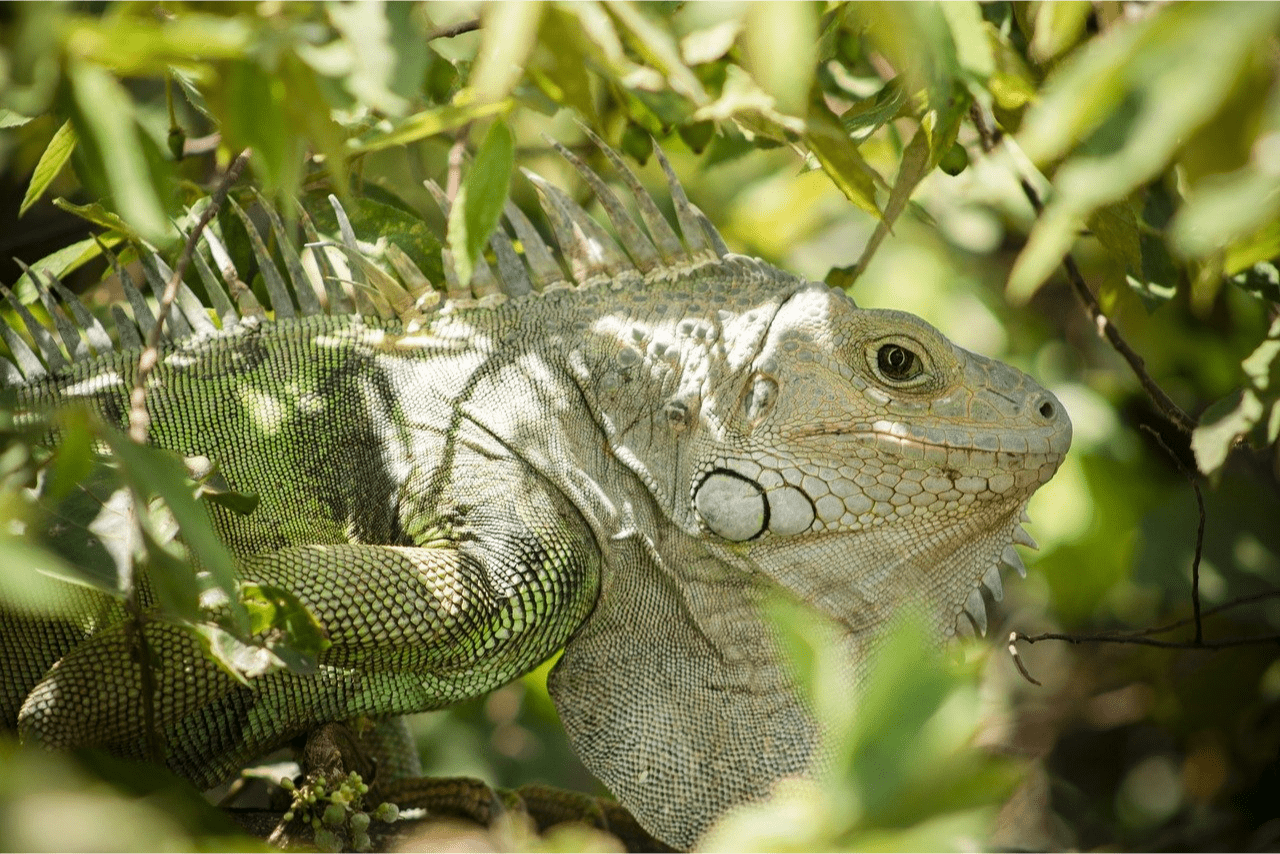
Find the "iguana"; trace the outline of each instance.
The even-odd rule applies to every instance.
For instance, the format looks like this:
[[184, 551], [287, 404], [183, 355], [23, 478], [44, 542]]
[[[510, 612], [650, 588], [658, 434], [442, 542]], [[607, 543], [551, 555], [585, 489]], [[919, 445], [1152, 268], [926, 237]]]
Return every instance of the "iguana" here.
[[[1070, 420], [1055, 397], [1016, 369], [961, 349], [914, 315], [859, 308], [843, 291], [793, 276], [757, 259], [734, 254], [686, 195], [660, 151], [677, 223], [670, 223], [619, 155], [595, 139], [630, 195], [630, 207], [574, 153], [556, 145], [588, 183], [612, 224], [612, 234], [563, 192], [530, 172], [558, 252], [511, 203], [468, 290], [460, 286], [446, 249], [447, 300], [396, 290], [380, 272], [382, 314], [354, 311], [323, 246], [306, 249], [325, 276], [314, 284], [285, 240], [285, 274], [259, 253], [273, 314], [234, 307], [201, 253], [194, 259], [213, 310], [185, 289], [147, 391], [151, 443], [216, 463], [231, 489], [260, 497], [250, 514], [209, 507], [243, 580], [291, 589], [319, 619], [332, 643], [312, 675], [276, 670], [242, 686], [206, 660], [189, 634], [162, 622], [147, 623], [146, 638], [158, 655], [155, 720], [169, 767], [204, 788], [225, 780], [247, 761], [324, 722], [422, 712], [484, 693], [525, 673], [564, 647], [548, 685], [575, 750], [652, 834], [687, 848], [729, 807], [765, 797], [778, 779], [813, 771], [819, 735], [760, 603], [784, 594], [840, 625], [853, 685], [883, 629], [904, 612], [924, 614], [939, 641], [986, 623], [983, 587], [1000, 598], [1000, 564], [1022, 568], [1012, 543], [1032, 544], [1020, 525], [1028, 497], [1054, 474], [1070, 445]], [[74, 615], [55, 623], [0, 616], [0, 720], [27, 741], [59, 748], [98, 744], [125, 756], [146, 756], [139, 666], [130, 659], [126, 622], [90, 592], [77, 589]], [[108, 420], [122, 424], [151, 310], [125, 276], [133, 317], [116, 308], [117, 341], [57, 282], [57, 328], [26, 323], [34, 348], [9, 329], [5, 382], [17, 387], [18, 416], [85, 399]], [[204, 240], [235, 295], [245, 291], [214, 234]]]

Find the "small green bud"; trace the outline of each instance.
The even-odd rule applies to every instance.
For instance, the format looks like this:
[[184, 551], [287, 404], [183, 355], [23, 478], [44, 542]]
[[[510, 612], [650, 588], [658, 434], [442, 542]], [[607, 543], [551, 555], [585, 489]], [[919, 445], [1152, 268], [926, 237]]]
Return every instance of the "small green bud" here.
[[387, 823], [394, 823], [399, 817], [399, 813], [398, 808], [395, 804], [388, 802], [384, 802], [377, 807], [373, 814], [374, 818]]
[[293, 780], [288, 777], [282, 777], [280, 783], [281, 788], [287, 791], [296, 791], [296, 786]]
[[368, 851], [373, 847], [369, 835], [362, 831], [353, 832], [352, 839], [352, 847], [358, 852], [364, 852]]
[[323, 822], [328, 825], [337, 827], [344, 822], [346, 814], [346, 810], [342, 805], [336, 804], [331, 804], [325, 810], [323, 814]]
[[370, 823], [370, 816], [364, 812], [355, 812], [350, 819], [350, 826], [353, 831], [358, 832], [366, 831]]
[[318, 829], [314, 835], [314, 844], [318, 850], [328, 852], [338, 852], [342, 850], [343, 846], [341, 838], [334, 832], [327, 829]]

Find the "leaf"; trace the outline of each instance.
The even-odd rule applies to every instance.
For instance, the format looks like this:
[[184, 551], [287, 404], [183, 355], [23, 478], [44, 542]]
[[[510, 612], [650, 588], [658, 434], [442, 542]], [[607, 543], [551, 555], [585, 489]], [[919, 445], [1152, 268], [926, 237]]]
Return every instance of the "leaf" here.
[[804, 140], [827, 174], [848, 199], [860, 208], [878, 219], [882, 214], [876, 202], [876, 185], [884, 182], [862, 158], [856, 146], [838, 123], [819, 113], [810, 115]]
[[1057, 0], [1057, 2], [1042, 3], [1036, 8], [1031, 42], [1028, 49], [1031, 57], [1039, 63], [1045, 63], [1061, 54], [1076, 43], [1084, 32], [1086, 23], [1093, 6], [1088, 0]]
[[196, 500], [181, 459], [171, 452], [136, 444], [114, 429], [104, 429], [101, 435], [121, 464], [121, 474], [139, 497], [158, 495], [176, 520], [183, 539], [217, 588], [221, 589], [233, 603], [233, 615], [242, 624], [246, 618], [235, 597], [236, 588], [235, 567], [230, 553], [215, 531], [207, 509]]
[[996, 70], [993, 50], [979, 4], [970, 0], [954, 0], [954, 2], [940, 3], [938, 7], [947, 23], [955, 47], [958, 65], [964, 71], [981, 81], [985, 81]]
[[389, 131], [379, 132], [358, 141], [349, 142], [347, 146], [351, 153], [365, 153], [400, 146], [448, 131], [455, 130], [471, 122], [509, 111], [512, 102], [505, 100], [492, 103], [442, 106], [421, 111], [406, 118]]
[[76, 205], [62, 198], [54, 199], [55, 206], [101, 227], [117, 233], [131, 240], [142, 241], [142, 236], [135, 231], [117, 214], [107, 209], [101, 204], [96, 202], [86, 205]]
[[497, 224], [507, 197], [511, 175], [514, 165], [514, 143], [511, 133], [503, 122], [495, 122], [476, 155], [451, 210], [449, 221], [448, 238], [460, 284], [464, 287], [469, 284], [473, 271], [473, 266]]
[[33, 172], [31, 180], [19, 209], [19, 217], [44, 194], [48, 187], [61, 171], [70, 157], [76, 145], [76, 135], [69, 119], [59, 128], [42, 154]]
[[1017, 140], [1034, 162], [1046, 163], [1068, 152], [1073, 145], [1083, 142], [1078, 152], [1057, 169], [1052, 200], [1036, 225], [1010, 277], [1009, 297], [1024, 301], [1040, 286], [1070, 247], [1080, 226], [1094, 210], [1124, 198], [1163, 171], [1186, 138], [1215, 115], [1248, 63], [1266, 44], [1280, 18], [1280, 6], [1273, 4], [1175, 4], [1139, 21], [1120, 22], [1067, 58], [1025, 118]]
[[167, 243], [174, 233], [161, 200], [161, 189], [153, 178], [135, 121], [132, 101], [122, 86], [102, 69], [82, 62], [68, 62], [67, 75], [73, 103], [72, 122], [81, 145], [86, 151], [99, 179], [103, 181], [111, 194], [115, 210], [142, 236], [155, 244]]
[[641, 11], [642, 7], [622, 2], [608, 2], [606, 6], [611, 14], [623, 27], [627, 40], [648, 65], [660, 72], [672, 90], [700, 107], [708, 103], [710, 98], [695, 74], [684, 63], [674, 37], [651, 20]]
[[1127, 199], [1099, 209], [1090, 216], [1087, 222], [1089, 228], [1099, 241], [1125, 269], [1128, 274], [1139, 274], [1142, 269], [1141, 245], [1136, 215]]
[[490, 104], [500, 102], [508, 97], [520, 77], [536, 38], [543, 9], [540, 2], [530, 0], [530, 2], [484, 4], [481, 10], [481, 44], [467, 84], [477, 104]]
[[746, 55], [745, 67], [761, 88], [773, 98], [776, 110], [786, 115], [804, 116], [809, 98], [817, 56], [818, 18], [816, 7], [810, 3], [763, 3], [748, 4], [743, 38]]
[[321, 623], [294, 593], [284, 588], [254, 583], [241, 584], [240, 595], [250, 619], [250, 632], [255, 635], [265, 635], [268, 647], [295, 672], [307, 673], [316, 671], [318, 654], [332, 646]]
[[292, 195], [300, 183], [303, 152], [302, 142], [288, 121], [288, 93], [283, 78], [266, 72], [255, 62], [239, 61], [227, 64], [214, 112], [221, 118], [224, 141], [234, 152], [247, 147], [252, 148], [252, 162], [268, 196], [276, 194]]
[[24, 115], [13, 110], [5, 108], [0, 108], [0, 129], [6, 129], [24, 126], [32, 121], [33, 117]]
[[1252, 430], [1264, 415], [1264, 406], [1257, 394], [1247, 389], [1241, 395], [1237, 405], [1220, 418], [1208, 423], [1203, 423], [1195, 429], [1192, 435], [1191, 445], [1199, 470], [1206, 475], [1215, 475], [1224, 464], [1235, 442]]
[[[91, 237], [66, 246], [30, 265], [33, 272], [48, 273], [60, 278], [78, 269], [101, 254], [101, 248], [98, 241], [109, 247], [113, 247], [125, 239], [125, 235], [113, 232], [99, 235], [97, 240]], [[36, 285], [24, 271], [13, 289], [21, 301], [28, 304], [36, 299]], [[54, 205], [64, 209], [75, 208], [58, 198]]]
[[7, 607], [32, 616], [55, 616], [65, 609], [67, 591], [56, 579], [75, 577], [75, 570], [56, 555], [35, 544], [0, 530], [0, 564], [4, 569], [0, 573], [0, 601]]

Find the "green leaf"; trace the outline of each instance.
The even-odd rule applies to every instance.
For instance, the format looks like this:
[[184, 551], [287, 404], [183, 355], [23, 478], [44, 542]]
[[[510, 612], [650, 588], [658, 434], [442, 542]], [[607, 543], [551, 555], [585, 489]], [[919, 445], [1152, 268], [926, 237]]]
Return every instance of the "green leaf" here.
[[[50, 273], [60, 278], [78, 269], [85, 264], [97, 258], [101, 253], [99, 241], [109, 247], [113, 247], [125, 239], [125, 235], [114, 232], [98, 235], [98, 242], [91, 237], [69, 245], [29, 265], [33, 272]], [[30, 303], [36, 299], [36, 285], [24, 271], [13, 289], [23, 303]], [[63, 209], [76, 208], [57, 198], [53, 204]], [[111, 216], [99, 206], [97, 212], [107, 216]]]
[[86, 205], [76, 205], [62, 198], [54, 199], [55, 206], [101, 227], [117, 233], [132, 240], [141, 241], [141, 235], [132, 229], [128, 223], [117, 214], [107, 209], [101, 204], [96, 202]]
[[82, 62], [68, 62], [67, 74], [73, 105], [72, 123], [81, 146], [89, 157], [97, 174], [111, 193], [115, 210], [144, 238], [156, 244], [167, 243], [174, 233], [161, 200], [161, 189], [153, 178], [134, 117], [133, 103], [124, 88], [102, 69]]
[[42, 154], [35, 168], [29, 185], [19, 209], [19, 217], [41, 197], [66, 164], [76, 145], [76, 135], [69, 119], [59, 128]]
[[400, 146], [448, 131], [455, 130], [474, 121], [505, 112], [511, 108], [511, 101], [505, 100], [492, 103], [442, 106], [421, 111], [406, 118], [388, 131], [380, 131], [361, 140], [347, 143], [350, 153], [365, 153]]
[[56, 578], [74, 578], [76, 574], [74, 569], [53, 553], [33, 543], [0, 530], [0, 566], [5, 567], [0, 573], [0, 600], [5, 606], [33, 616], [55, 616], [65, 609], [67, 590]]
[[502, 122], [495, 122], [476, 155], [451, 210], [449, 221], [448, 238], [460, 284], [465, 286], [469, 284], [473, 271], [473, 266], [497, 224], [507, 197], [511, 174], [514, 167], [514, 141], [510, 132]]
[[1058, 169], [1051, 201], [1033, 231], [1010, 276], [1009, 297], [1024, 300], [1040, 286], [1072, 244], [1077, 230], [1094, 210], [1122, 199], [1163, 171], [1185, 140], [1215, 114], [1241, 76], [1241, 72], [1267, 45], [1280, 16], [1277, 4], [1175, 4], [1139, 21], [1120, 22], [1067, 58], [1026, 116], [1017, 141], [1037, 164], [1050, 162], [1083, 141], [1075, 155]]
[[269, 585], [246, 583], [241, 585], [240, 594], [250, 619], [250, 632], [255, 635], [265, 635], [268, 647], [295, 672], [304, 673], [314, 672], [317, 666], [317, 656], [332, 645], [321, 623], [294, 593], [286, 589]]
[[235, 567], [230, 553], [215, 531], [207, 509], [196, 500], [181, 459], [171, 452], [136, 444], [114, 429], [104, 429], [101, 434], [120, 463], [122, 475], [141, 499], [153, 494], [159, 496], [176, 520], [184, 540], [213, 582], [233, 603], [233, 613], [239, 623], [245, 620], [244, 614], [236, 599]]
[[24, 126], [32, 121], [33, 117], [24, 115], [13, 110], [5, 108], [0, 108], [0, 129], [5, 129]]
[[1140, 274], [1142, 267], [1141, 243], [1138, 228], [1137, 218], [1128, 199], [1099, 208], [1087, 219], [1087, 225], [1097, 239], [1124, 267], [1128, 274]]
[[487, 3], [481, 8], [482, 32], [481, 43], [468, 83], [477, 103], [486, 104], [501, 102], [508, 97], [521, 75], [538, 33], [539, 23], [543, 11], [541, 2]]
[[845, 196], [857, 206], [878, 219], [882, 214], [876, 202], [876, 185], [883, 182], [862, 157], [856, 146], [838, 122], [820, 114], [811, 115], [807, 123], [808, 129], [804, 136], [805, 143], [817, 158], [823, 169]]
[[224, 141], [235, 151], [248, 147], [253, 149], [252, 162], [264, 185], [264, 195], [292, 195], [300, 183], [303, 152], [302, 142], [288, 120], [290, 96], [286, 88], [286, 81], [277, 75], [269, 74], [255, 62], [242, 61], [229, 63], [223, 75], [221, 96], [214, 110], [222, 120]]
[[1199, 470], [1206, 475], [1214, 475], [1221, 469], [1236, 441], [1251, 431], [1259, 422], [1265, 413], [1264, 404], [1253, 390], [1245, 390], [1241, 395], [1238, 403], [1223, 416], [1207, 423], [1208, 413], [1192, 434], [1191, 445]]
[[756, 3], [748, 4], [743, 39], [746, 55], [746, 67], [760, 87], [774, 99], [776, 109], [781, 113], [794, 116], [803, 116], [809, 99], [817, 56], [818, 24], [817, 6], [807, 2], [790, 3]]

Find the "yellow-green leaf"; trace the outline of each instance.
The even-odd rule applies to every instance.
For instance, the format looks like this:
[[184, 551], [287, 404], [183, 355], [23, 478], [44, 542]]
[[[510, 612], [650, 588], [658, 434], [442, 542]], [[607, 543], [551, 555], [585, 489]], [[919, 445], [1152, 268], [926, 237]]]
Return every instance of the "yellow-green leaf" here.
[[23, 215], [43, 194], [62, 169], [74, 150], [77, 141], [74, 130], [69, 119], [59, 128], [42, 154], [35, 168], [29, 185], [19, 210], [19, 216]]

